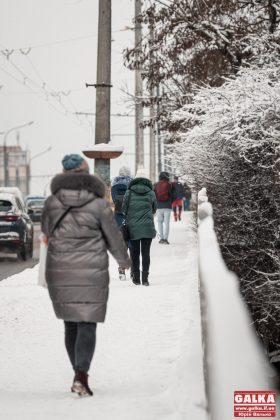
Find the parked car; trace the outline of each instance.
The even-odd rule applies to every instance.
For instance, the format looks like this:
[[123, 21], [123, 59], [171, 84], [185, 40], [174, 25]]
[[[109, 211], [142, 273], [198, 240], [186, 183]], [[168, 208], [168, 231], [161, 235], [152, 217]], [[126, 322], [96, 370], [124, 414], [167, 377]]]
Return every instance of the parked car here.
[[0, 187], [0, 193], [5, 193], [15, 195], [20, 201], [22, 206], [26, 211], [26, 206], [24, 198], [22, 193], [18, 187]]
[[0, 252], [17, 253], [24, 261], [33, 256], [33, 224], [26, 210], [22, 205], [21, 200], [16, 195], [0, 192]]
[[33, 222], [37, 222], [41, 221], [41, 218], [44, 205], [46, 198], [45, 196], [27, 196], [26, 199], [26, 204], [28, 213], [30, 217]]

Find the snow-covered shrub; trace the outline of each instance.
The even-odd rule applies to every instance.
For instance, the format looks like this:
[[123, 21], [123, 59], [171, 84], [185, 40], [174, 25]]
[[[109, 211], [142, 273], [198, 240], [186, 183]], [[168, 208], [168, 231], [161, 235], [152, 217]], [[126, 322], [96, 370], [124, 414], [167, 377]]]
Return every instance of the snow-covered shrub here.
[[230, 78], [220, 87], [205, 87], [196, 92], [192, 104], [187, 104], [174, 114], [174, 120], [185, 121], [177, 135], [181, 138], [173, 147], [173, 157], [178, 173], [186, 174], [198, 188], [206, 187], [210, 201], [214, 208], [215, 226], [224, 257], [228, 267], [239, 275], [241, 283], [241, 290], [251, 310], [258, 332], [266, 344], [280, 347], [280, 255], [280, 174], [280, 67], [268, 67], [254, 67], [242, 69], [237, 76]]

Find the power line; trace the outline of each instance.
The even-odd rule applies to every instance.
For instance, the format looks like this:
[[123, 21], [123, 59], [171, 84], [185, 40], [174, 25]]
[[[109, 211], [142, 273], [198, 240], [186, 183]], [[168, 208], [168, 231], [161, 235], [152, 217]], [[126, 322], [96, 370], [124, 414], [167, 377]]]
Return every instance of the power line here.
[[28, 52], [27, 54], [33, 49], [45, 47], [62, 44], [72, 42], [78, 41], [86, 39], [88, 39], [98, 36], [94, 34], [92, 34], [90, 35], [82, 36], [78, 37], [61, 40], [32, 45], [32, 46], [18, 48], [13, 50], [13, 52], [16, 52], [23, 53], [24, 50], [27, 50]]
[[[112, 138], [114, 135], [114, 137], [119, 136], [121, 136], [124, 137], [122, 136], [133, 137], [131, 136], [135, 137], [135, 133], [118, 133], [116, 134], [111, 134]], [[149, 135], [149, 133], [143, 133], [144, 136]]]
[[[5, 48], [0, 52], [3, 54], [8, 54], [12, 55], [15, 52], [22, 54], [28, 55], [31, 51], [33, 49], [46, 47], [51, 46], [79, 41], [87, 39], [96, 38], [98, 34], [91, 34], [87, 35], [83, 35], [78, 37], [70, 38], [62, 40], [52, 41], [44, 43], [31, 45], [32, 46], [27, 46], [23, 47], [10, 49]], [[112, 33], [116, 33], [123, 32], [129, 29], [130, 28], [125, 28], [118, 30], [112, 31]]]
[[[7, 91], [3, 90], [1, 93], [1, 95], [18, 95], [33, 94], [33, 92], [28, 92], [30, 91], [25, 92], [19, 91]], [[68, 92], [73, 93], [81, 91], [85, 91], [85, 88], [80, 88], [76, 89], [68, 88], [70, 89], [65, 89], [65, 91], [53, 91], [55, 92], [63, 94], [63, 92]], [[2, 68], [1, 68], [3, 72], [6, 72], [9, 77], [13, 77], [12, 75]], [[5, 88], [4, 87], [4, 85], [2, 86], [0, 86], [0, 90]], [[22, 83], [22, 81], [16, 79], [14, 79], [20, 83]]]
[[[13, 67], [19, 72], [23, 80], [20, 80], [1, 67], [0, 69], [10, 77], [19, 83], [23, 85], [30, 91], [40, 97], [40, 99], [48, 103], [51, 107], [64, 116], [74, 123], [76, 123], [74, 120], [70, 119], [68, 115], [72, 115], [72, 113], [63, 102], [61, 97], [64, 92], [47, 91], [47, 84], [44, 82], [40, 85], [28, 76], [6, 55], [6, 59], [10, 64]], [[51, 104], [49, 100], [49, 96], [53, 97], [52, 98], [64, 111], [60, 110], [52, 104]], [[78, 116], [77, 119], [79, 121], [79, 125], [83, 125], [83, 122]], [[39, 73], [36, 69], [36, 73], [40, 80], [43, 80]], [[28, 85], [27, 83], [31, 83], [36, 89], [39, 89], [39, 91]], [[35, 70], [35, 66], [33, 65], [33, 66]]]
[[[110, 116], [117, 117], [135, 117], [135, 115], [129, 114], [124, 114], [116, 113], [114, 114], [110, 114]], [[88, 115], [92, 115], [92, 116], [96, 115], [96, 113], [88, 112], [75, 112], [75, 114], [79, 115], [83, 115], [87, 116]]]
[[77, 122], [76, 121], [69, 118], [68, 115], [72, 113], [68, 111], [67, 110], [67, 114], [61, 110], [60, 110], [55, 106], [44, 96], [42, 96], [43, 92], [39, 92], [34, 90], [32, 87], [28, 86], [25, 82], [18, 79], [12, 75], [7, 71], [0, 66], [0, 70], [2, 71], [10, 77], [25, 87], [30, 91], [30, 93], [37, 95], [41, 100], [45, 102], [57, 112], [65, 117], [73, 123], [77, 124]]

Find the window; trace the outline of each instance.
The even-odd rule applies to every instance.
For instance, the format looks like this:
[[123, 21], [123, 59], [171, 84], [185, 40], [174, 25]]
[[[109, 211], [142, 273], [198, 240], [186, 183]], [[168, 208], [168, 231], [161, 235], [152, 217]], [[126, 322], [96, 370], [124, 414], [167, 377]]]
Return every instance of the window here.
[[12, 210], [12, 203], [9, 201], [0, 199], [0, 212], [7, 212], [11, 210]]

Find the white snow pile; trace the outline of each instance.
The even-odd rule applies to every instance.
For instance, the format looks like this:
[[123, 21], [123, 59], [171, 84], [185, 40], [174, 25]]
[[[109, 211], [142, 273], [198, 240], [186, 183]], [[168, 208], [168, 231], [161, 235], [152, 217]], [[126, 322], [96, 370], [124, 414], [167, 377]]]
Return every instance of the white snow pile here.
[[63, 322], [56, 319], [46, 290], [36, 285], [38, 266], [0, 282], [1, 304], [0, 326], [1, 330], [0, 352], [1, 356], [1, 420], [63, 420], [82, 419], [113, 420], [176, 420], [183, 419], [206, 420], [201, 340], [200, 316], [198, 286], [196, 237], [191, 228], [191, 214], [184, 214], [183, 222], [171, 224], [170, 246], [159, 245], [157, 238], [152, 244], [150, 287], [134, 286], [130, 281], [122, 282], [118, 280], [116, 263], [111, 260], [111, 287], [106, 324], [99, 324], [97, 330], [97, 346], [90, 373], [90, 383], [94, 391], [94, 397], [82, 399], [70, 393], [73, 374], [63, 343]]

